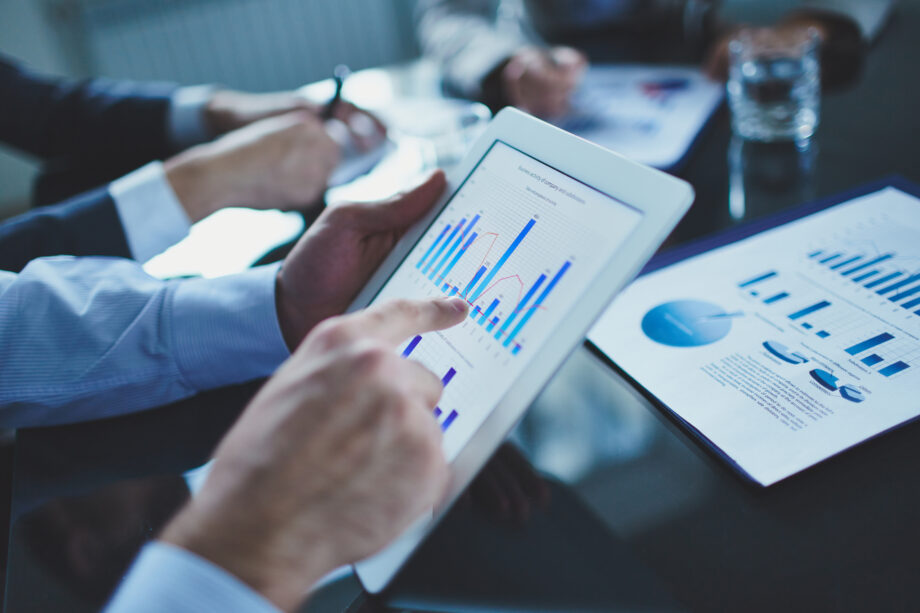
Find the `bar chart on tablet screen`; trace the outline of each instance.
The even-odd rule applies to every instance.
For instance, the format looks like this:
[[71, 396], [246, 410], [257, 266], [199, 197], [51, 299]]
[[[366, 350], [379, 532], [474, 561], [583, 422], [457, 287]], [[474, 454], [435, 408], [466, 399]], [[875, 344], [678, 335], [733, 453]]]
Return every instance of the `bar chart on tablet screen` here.
[[404, 357], [421, 362], [444, 381], [444, 394], [434, 412], [445, 434], [445, 447], [449, 457], [461, 448], [499, 399], [508, 382], [514, 380], [599, 271], [602, 264], [639, 221], [639, 212], [504, 144], [497, 142], [480, 162], [373, 301], [399, 297], [424, 298], [459, 296], [469, 304], [467, 321], [449, 330], [424, 334], [406, 340], [399, 350]]

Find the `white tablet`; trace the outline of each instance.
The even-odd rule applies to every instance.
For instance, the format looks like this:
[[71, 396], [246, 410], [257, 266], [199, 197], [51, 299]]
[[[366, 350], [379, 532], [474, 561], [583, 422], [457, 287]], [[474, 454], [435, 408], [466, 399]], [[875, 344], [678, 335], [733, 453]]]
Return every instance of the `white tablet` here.
[[381, 592], [494, 452], [566, 357], [582, 342], [590, 326], [619, 291], [640, 270], [694, 200], [689, 184], [631, 161], [520, 112], [508, 108], [499, 113], [452, 175], [443, 199], [424, 220], [406, 234], [357, 298], [350, 311], [390, 299], [462, 296], [471, 306], [469, 317], [456, 327], [411, 338], [399, 349], [407, 359], [417, 360], [443, 378], [444, 392], [435, 413], [444, 435], [444, 451], [452, 469], [451, 482], [445, 502], [384, 550], [355, 566], [357, 575], [368, 592]]

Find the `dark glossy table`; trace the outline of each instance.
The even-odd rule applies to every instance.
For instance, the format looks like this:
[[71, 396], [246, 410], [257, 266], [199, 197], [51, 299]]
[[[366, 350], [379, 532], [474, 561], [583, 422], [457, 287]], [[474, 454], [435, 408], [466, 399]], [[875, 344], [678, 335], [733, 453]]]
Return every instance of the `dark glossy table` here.
[[[758, 488], [741, 480], [635, 388], [588, 343], [566, 362], [511, 438], [547, 479], [552, 491], [550, 504], [523, 522], [500, 521], [476, 505], [457, 508], [410, 563], [388, 593], [376, 599], [362, 598], [354, 577], [346, 576], [319, 589], [306, 610], [342, 611], [358, 597], [353, 609], [475, 610], [920, 611], [920, 529], [914, 521], [920, 510], [920, 424], [908, 425], [769, 488]], [[96, 610], [143, 541], [151, 537], [189, 493], [179, 474], [205, 462], [211, 449], [255, 389], [250, 385], [213, 392], [171, 407], [103, 422], [18, 432], [16, 445], [6, 602], [7, 610]], [[680, 174], [697, 188], [697, 203], [669, 240], [671, 246], [897, 173], [920, 183], [920, 89], [914, 66], [920, 58], [920, 2], [903, 2], [870, 54], [859, 81], [844, 91], [824, 95], [821, 127], [813, 148], [804, 154], [787, 147], [757, 147], [732, 141], [726, 110], [714, 117]], [[400, 69], [387, 73], [398, 94], [431, 93]]]

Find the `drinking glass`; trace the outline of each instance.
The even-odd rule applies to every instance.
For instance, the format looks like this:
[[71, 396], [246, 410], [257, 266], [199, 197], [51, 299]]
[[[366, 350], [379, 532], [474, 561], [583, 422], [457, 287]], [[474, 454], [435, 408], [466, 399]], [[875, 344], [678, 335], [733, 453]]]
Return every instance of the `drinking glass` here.
[[819, 123], [820, 103], [820, 73], [819, 50], [820, 40], [815, 28], [791, 28], [785, 29], [751, 28], [742, 30], [729, 44], [730, 65], [727, 91], [734, 132], [743, 139], [767, 142], [808, 140], [813, 136]]

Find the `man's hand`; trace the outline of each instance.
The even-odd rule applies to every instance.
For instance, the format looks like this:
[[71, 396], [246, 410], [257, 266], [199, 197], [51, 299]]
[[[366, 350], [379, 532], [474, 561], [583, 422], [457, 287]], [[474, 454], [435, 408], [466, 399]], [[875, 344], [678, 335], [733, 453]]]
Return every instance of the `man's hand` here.
[[[730, 64], [730, 42], [749, 26], [740, 25], [730, 26], [723, 26], [723, 31], [711, 48], [703, 65], [705, 74], [710, 78], [717, 81], [727, 81]], [[780, 40], [784, 37], [789, 37], [790, 40], [798, 40], [797, 34], [804, 29], [813, 28], [822, 44], [827, 40], [828, 32], [826, 25], [818, 19], [805, 14], [792, 14], [782, 21], [772, 26], [763, 28], [760, 30], [768, 33]]]
[[276, 303], [281, 330], [289, 347], [296, 347], [309, 330], [326, 318], [342, 313], [407, 229], [428, 212], [443, 191], [446, 184], [443, 172], [436, 171], [414, 189], [381, 202], [340, 204], [326, 209], [311, 226], [286, 259], [279, 273], [276, 288]]
[[302, 208], [316, 201], [324, 191], [329, 177], [339, 160], [339, 146], [329, 135], [321, 122], [307, 111], [300, 111], [262, 120], [228, 134], [215, 141], [194, 147], [172, 158], [164, 164], [167, 178], [192, 221], [197, 221], [222, 208], [229, 206], [248, 206], [256, 208]]
[[583, 54], [569, 47], [556, 47], [549, 50], [527, 47], [514, 54], [503, 68], [500, 76], [505, 99], [512, 105], [541, 117], [552, 117], [564, 114], [568, 109], [571, 96], [578, 85], [587, 66], [587, 59]]
[[214, 466], [202, 490], [166, 529], [160, 539], [187, 549], [225, 568], [285, 610], [296, 608], [312, 584], [330, 570], [376, 553], [443, 497], [449, 475], [441, 448], [441, 434], [432, 412], [443, 390], [437, 377], [417, 363], [397, 357], [396, 346], [415, 334], [450, 327], [463, 321], [467, 311], [464, 301], [456, 298], [427, 301], [397, 301], [324, 322], [311, 333], [292, 356], [258, 394], [216, 451]]
[[[322, 106], [312, 102], [295, 92], [278, 92], [257, 94], [228, 90], [221, 90], [214, 93], [205, 108], [205, 119], [212, 133], [219, 135], [244, 127], [260, 120], [297, 111], [307, 111], [319, 120], [322, 113]], [[345, 101], [341, 101], [335, 106], [333, 118], [343, 124], [359, 150], [368, 150], [379, 143], [386, 133], [386, 129], [382, 122], [372, 114]]]

